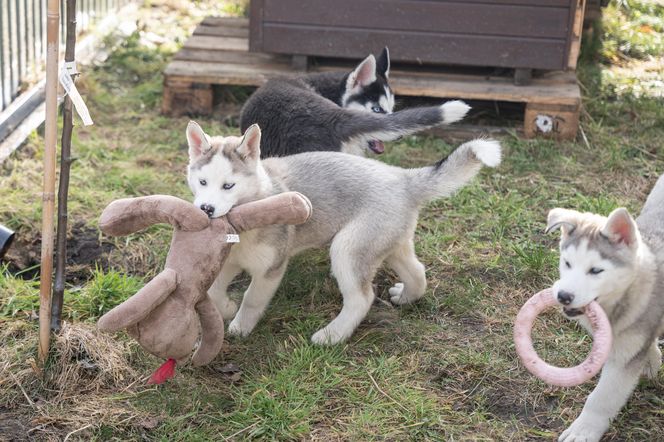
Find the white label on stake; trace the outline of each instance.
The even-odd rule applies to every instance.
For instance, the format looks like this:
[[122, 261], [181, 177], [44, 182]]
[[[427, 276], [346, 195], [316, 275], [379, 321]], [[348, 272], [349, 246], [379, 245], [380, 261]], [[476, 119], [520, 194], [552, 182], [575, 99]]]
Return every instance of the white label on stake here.
[[73, 80], [72, 80], [68, 71], [67, 67], [63, 66], [60, 72], [59, 79], [65, 91], [69, 96], [77, 112], [81, 118], [85, 126], [92, 125], [93, 123], [89, 111], [75, 85]]
[[226, 237], [226, 242], [229, 243], [238, 243], [240, 242], [240, 238], [239, 235], [235, 234], [227, 234]]

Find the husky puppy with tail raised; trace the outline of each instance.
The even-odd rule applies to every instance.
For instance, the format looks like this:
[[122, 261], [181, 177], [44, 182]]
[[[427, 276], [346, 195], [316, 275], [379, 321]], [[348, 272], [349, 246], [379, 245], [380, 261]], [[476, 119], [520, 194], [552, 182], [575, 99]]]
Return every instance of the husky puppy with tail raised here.
[[[260, 160], [261, 131], [257, 125], [250, 126], [242, 137], [209, 137], [193, 121], [187, 128], [190, 161], [188, 169], [188, 181], [195, 198], [194, 204], [213, 217], [222, 216], [234, 206], [288, 190], [299, 191], [310, 199], [313, 209], [311, 218], [304, 224], [297, 226], [273, 226], [241, 234], [239, 243], [234, 246], [220, 274], [209, 292], [225, 319], [234, 317], [228, 328], [229, 334], [245, 336], [253, 330], [280, 284], [290, 257], [308, 248], [329, 246], [332, 270], [343, 297], [343, 308], [335, 319], [313, 335], [312, 342], [320, 344], [334, 344], [348, 339], [365, 316], [374, 300], [372, 282], [377, 269], [384, 262], [397, 273], [400, 282], [389, 289], [392, 302], [398, 305], [412, 303], [424, 294], [426, 286], [425, 270], [415, 254], [413, 239], [419, 210], [426, 202], [452, 194], [475, 176], [484, 165], [497, 166], [501, 158], [500, 146], [497, 141], [475, 140], [461, 145], [446, 158], [431, 166], [413, 169], [402, 169], [374, 160], [335, 152], [314, 152]], [[243, 269], [253, 277], [238, 311], [227, 295], [227, 286]]]
[[386, 47], [377, 59], [371, 54], [351, 72], [333, 72], [317, 73], [291, 78], [273, 78], [260, 88], [247, 100], [241, 112], [240, 125], [243, 132], [252, 124], [258, 124], [263, 132], [262, 157], [284, 156], [309, 151], [339, 151], [364, 156], [368, 150], [379, 155], [384, 152], [384, 143], [428, 128], [461, 120], [470, 108], [463, 101], [451, 101], [439, 106], [419, 107], [394, 112], [394, 95], [388, 83], [390, 65], [389, 52]]
[[615, 209], [608, 217], [557, 208], [549, 212], [547, 232], [558, 228], [562, 231], [560, 246], [560, 278], [554, 285], [553, 290], [566, 316], [577, 319], [590, 331], [589, 324], [580, 309], [595, 299], [607, 313], [613, 332], [613, 345], [609, 359], [603, 368], [597, 385], [588, 398], [580, 415], [559, 438], [560, 442], [590, 442], [599, 441], [621, 409], [627, 402], [642, 375], [651, 378], [655, 378], [662, 363], [662, 354], [657, 341], [664, 333], [664, 175], [657, 181], [636, 221], [624, 208]]

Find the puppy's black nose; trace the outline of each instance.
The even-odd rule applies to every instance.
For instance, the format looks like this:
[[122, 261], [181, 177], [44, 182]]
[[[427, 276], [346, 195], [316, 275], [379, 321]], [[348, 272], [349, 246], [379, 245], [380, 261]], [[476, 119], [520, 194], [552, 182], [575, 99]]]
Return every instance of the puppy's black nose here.
[[212, 216], [215, 210], [216, 209], [212, 206], [208, 204], [202, 204], [200, 207], [202, 211], [203, 211], [210, 217]]
[[564, 291], [559, 291], [557, 297], [559, 302], [564, 305], [568, 305], [572, 302], [574, 298], [574, 294]]

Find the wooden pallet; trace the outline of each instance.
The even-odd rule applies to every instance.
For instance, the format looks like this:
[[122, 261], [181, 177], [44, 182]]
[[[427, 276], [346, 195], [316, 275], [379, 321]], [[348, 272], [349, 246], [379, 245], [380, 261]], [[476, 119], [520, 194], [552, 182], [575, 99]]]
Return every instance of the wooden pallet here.
[[[213, 85], [229, 85], [260, 86], [273, 76], [301, 74], [291, 57], [249, 52], [248, 33], [248, 19], [208, 17], [201, 23], [167, 67], [164, 74], [164, 91], [162, 110], [167, 115], [198, 114], [209, 114], [213, 109]], [[561, 139], [574, 139], [578, 129], [581, 96], [574, 72], [552, 72], [531, 80], [529, 85], [515, 86], [512, 77], [453, 73], [427, 67], [403, 68], [393, 67], [390, 73], [390, 84], [397, 95], [475, 100], [518, 102], [526, 104], [523, 128], [526, 137], [539, 135]], [[339, 68], [338, 62], [323, 62], [310, 67], [308, 71], [322, 71]]]

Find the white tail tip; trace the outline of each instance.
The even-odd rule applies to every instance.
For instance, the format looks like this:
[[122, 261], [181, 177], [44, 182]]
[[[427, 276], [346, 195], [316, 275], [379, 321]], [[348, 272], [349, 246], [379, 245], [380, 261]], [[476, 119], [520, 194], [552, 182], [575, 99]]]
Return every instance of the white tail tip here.
[[441, 109], [443, 117], [443, 122], [446, 124], [450, 124], [458, 121], [462, 119], [467, 113], [471, 109], [469, 105], [464, 102], [460, 100], [455, 100], [444, 103], [445, 104], [441, 105]]
[[478, 139], [469, 142], [468, 144], [478, 159], [488, 167], [495, 167], [500, 164], [502, 155], [500, 143], [495, 140]]

